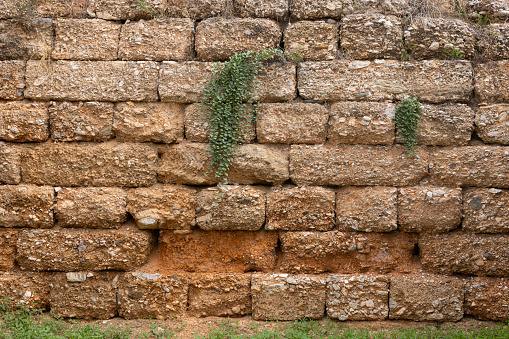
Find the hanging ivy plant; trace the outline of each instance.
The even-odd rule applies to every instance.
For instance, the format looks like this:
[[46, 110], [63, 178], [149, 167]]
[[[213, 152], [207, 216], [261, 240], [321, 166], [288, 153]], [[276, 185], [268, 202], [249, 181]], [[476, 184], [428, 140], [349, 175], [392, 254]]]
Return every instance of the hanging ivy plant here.
[[420, 118], [422, 106], [421, 105], [418, 98], [407, 98], [402, 100], [396, 108], [394, 121], [398, 136], [402, 141], [406, 149], [408, 156], [412, 156], [415, 152], [418, 142], [418, 126]]

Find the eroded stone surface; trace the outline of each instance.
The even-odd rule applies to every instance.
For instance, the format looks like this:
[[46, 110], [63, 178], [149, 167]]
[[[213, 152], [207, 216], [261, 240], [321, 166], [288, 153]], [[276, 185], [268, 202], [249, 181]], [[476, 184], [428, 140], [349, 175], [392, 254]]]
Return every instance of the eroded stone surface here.
[[509, 309], [507, 306], [509, 303], [509, 278], [472, 277], [467, 282], [465, 290], [465, 313], [472, 315], [481, 320], [490, 320], [505, 321], [509, 316]]
[[30, 20], [15, 19], [11, 20], [4, 20], [0, 21], [0, 60], [12, 59], [21, 60], [49, 58], [53, 45], [53, 28], [51, 20], [43, 19]]
[[290, 23], [286, 28], [284, 32], [285, 51], [296, 53], [304, 60], [332, 60], [336, 58], [338, 54], [339, 28], [337, 24], [320, 21], [299, 21], [294, 23]]
[[480, 104], [486, 104], [504, 102], [509, 102], [509, 60], [503, 60], [499, 61], [492, 61], [476, 65], [475, 70], [475, 92], [477, 97], [479, 98]]
[[25, 88], [25, 70], [26, 62], [18, 60], [9, 60], [7, 61], [0, 61], [0, 99], [13, 100], [19, 100], [23, 99], [24, 92]]
[[294, 0], [290, 2], [290, 12], [292, 17], [299, 20], [306, 19], [329, 18], [340, 18], [342, 15], [347, 14], [352, 10], [351, 6], [351, 1], [347, 0]]
[[499, 143], [505, 145], [509, 145], [509, 104], [497, 104], [493, 105], [477, 107], [475, 118], [476, 131], [479, 137], [486, 143]]
[[147, 0], [143, 1], [143, 5], [140, 5], [140, 2], [136, 0], [89, 0], [89, 4], [87, 12], [94, 17], [106, 20], [124, 20], [128, 19], [133, 20], [144, 19], [148, 19], [158, 15], [164, 14], [166, 6], [166, 0]]
[[[478, 43], [483, 56], [487, 59], [492, 60], [509, 59], [509, 23], [495, 23], [489, 25], [483, 29], [484, 36]], [[509, 2], [507, 14], [509, 19]]]
[[483, 233], [502, 233], [509, 232], [509, 190], [504, 190], [493, 188], [470, 188], [465, 190], [463, 206], [464, 216], [462, 226], [463, 230], [468, 232]]
[[509, 2], [506, 0], [477, 0], [473, 1], [468, 1], [466, 4], [467, 15], [471, 20], [476, 21], [480, 18], [486, 17], [491, 20], [498, 20], [503, 21], [509, 19]]
[[18, 184], [21, 180], [21, 154], [20, 150], [8, 143], [0, 142], [0, 183], [7, 184]]
[[231, 14], [233, 10], [231, 3], [226, 0], [166, 0], [166, 11], [170, 17], [186, 17], [198, 20], [225, 15], [227, 16]]
[[16, 251], [16, 245], [18, 234], [18, 230], [10, 229], [0, 229], [0, 271], [9, 271], [13, 269], [15, 261]]
[[13, 185], [4, 185], [0, 187], [0, 227], [19, 227], [42, 228], [48, 228], [53, 226], [53, 204], [55, 193], [53, 187], [43, 186]]
[[286, 19], [288, 15], [289, 9], [289, 2], [285, 0], [237, 0], [234, 4], [234, 11], [235, 15], [242, 17], [246, 17], [269, 18], [274, 19], [280, 21]]
[[12, 309], [20, 305], [33, 309], [48, 308], [50, 301], [50, 285], [52, 273], [43, 272], [39, 273], [31, 272], [0, 272], [0, 294], [11, 310]]
[[40, 17], [47, 18], [65, 17], [82, 18], [89, 16], [87, 12], [88, 7], [93, 0], [74, 0], [70, 2], [66, 0], [38, 0], [37, 12]]
[[19, 142], [39, 142], [47, 140], [49, 135], [49, 125], [48, 106], [46, 103], [26, 101], [0, 101], [0, 140]]

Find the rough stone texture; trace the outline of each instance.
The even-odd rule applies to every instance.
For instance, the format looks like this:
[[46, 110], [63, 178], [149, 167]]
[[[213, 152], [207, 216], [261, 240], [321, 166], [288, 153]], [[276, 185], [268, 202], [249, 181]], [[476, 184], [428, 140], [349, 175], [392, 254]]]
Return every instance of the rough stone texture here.
[[398, 204], [398, 221], [400, 230], [407, 232], [424, 232], [441, 233], [450, 231], [456, 228], [460, 225], [462, 218], [462, 190], [459, 188], [454, 188], [430, 186], [420, 186], [416, 187], [405, 187], [399, 189]]
[[[478, 44], [483, 56], [487, 59], [496, 60], [505, 59], [509, 59], [509, 23], [494, 23], [484, 28], [483, 33], [482, 39], [479, 40]], [[508, 3], [508, 19], [509, 17], [509, 1]]]
[[509, 190], [502, 190], [494, 188], [471, 188], [464, 191], [463, 211], [464, 215], [462, 226], [463, 230], [468, 232], [483, 233], [502, 233], [509, 232]]
[[497, 105], [483, 106], [477, 108], [475, 119], [476, 131], [479, 137], [486, 143], [499, 143], [505, 145], [509, 145], [509, 104], [495, 104]]
[[341, 51], [350, 58], [355, 59], [396, 59], [400, 57], [403, 46], [402, 36], [403, 38], [402, 19], [392, 15], [372, 14], [361, 13], [343, 17], [341, 21], [340, 38]]
[[230, 3], [226, 0], [166, 0], [166, 11], [170, 17], [187, 17], [198, 20], [224, 15], [228, 16], [233, 10]]
[[152, 274], [146, 273], [133, 272], [131, 273], [126, 273], [119, 279], [118, 286], [118, 306], [119, 316], [128, 319], [146, 318], [153, 319], [168, 319], [184, 313], [186, 308], [189, 285], [185, 276], [177, 274], [168, 275], [157, 273]]
[[265, 222], [266, 202], [266, 194], [259, 189], [249, 186], [240, 186], [224, 185], [220, 188], [211, 188], [205, 189], [197, 194], [197, 209], [196, 222], [199, 227], [204, 230], [224, 230], [255, 231], [260, 229]]
[[55, 44], [51, 56], [53, 59], [62, 60], [116, 60], [118, 51], [119, 44], [120, 24], [118, 23], [96, 19], [58, 19], [54, 21], [55, 27]]
[[112, 126], [114, 113], [113, 107], [113, 103], [101, 102], [69, 102], [51, 102], [49, 107], [50, 127], [52, 139], [59, 141], [105, 141], [113, 138], [113, 130]]
[[269, 18], [281, 21], [287, 18], [289, 11], [289, 2], [285, 0], [237, 0], [234, 4], [234, 11], [235, 15], [242, 17], [246, 17]]
[[52, 280], [50, 295], [50, 303], [51, 311], [60, 317], [68, 318], [91, 319], [108, 319], [114, 317], [116, 312], [116, 289], [114, 285], [118, 279], [118, 273], [112, 272], [70, 272], [68, 273], [56, 273]]
[[51, 20], [43, 19], [29, 20], [16, 19], [12, 20], [4, 20], [0, 21], [0, 60], [13, 59], [21, 60], [36, 59], [48, 59], [52, 50], [53, 42], [53, 28]]
[[184, 106], [181, 104], [156, 102], [150, 103], [140, 103], [126, 102], [126, 103], [116, 103], [113, 125], [115, 136], [119, 141], [142, 142], [170, 143], [182, 141], [184, 135]]
[[251, 313], [252, 308], [251, 289], [251, 273], [246, 274], [189, 274], [189, 283], [188, 310], [187, 315], [200, 317], [215, 316], [220, 316], [235, 317], [244, 316]]
[[299, 21], [294, 23], [290, 23], [285, 29], [284, 34], [285, 51], [290, 52], [298, 53], [303, 60], [332, 60], [336, 58], [338, 54], [339, 28], [337, 24], [320, 21]]
[[49, 135], [48, 125], [49, 127], [48, 105], [45, 103], [25, 101], [0, 101], [0, 140], [19, 142], [39, 142], [47, 140]]
[[321, 319], [324, 314], [326, 294], [326, 279], [324, 276], [302, 275], [274, 274], [253, 274], [251, 287], [253, 302], [253, 308], [252, 317], [256, 320], [296, 320], [304, 318], [313, 319]]
[[507, 249], [509, 245], [509, 239], [506, 235], [490, 234], [477, 234], [458, 232], [443, 234], [420, 234], [419, 243], [421, 262], [425, 269], [448, 274], [453, 273], [477, 275], [500, 276], [509, 276], [509, 253]]
[[166, 0], [147, 0], [143, 1], [144, 6], [140, 6], [140, 2], [136, 0], [89, 0], [89, 4], [87, 12], [94, 17], [107, 20], [123, 20], [130, 19], [128, 20], [148, 19], [158, 15], [163, 15], [165, 12], [166, 4]]
[[284, 272], [295, 273], [320, 273], [325, 272], [348, 273], [364, 273], [369, 272], [386, 273], [392, 271], [408, 271], [411, 265], [412, 253], [417, 242], [417, 236], [406, 233], [356, 233], [331, 231], [332, 232], [290, 232], [279, 235], [282, 244], [283, 258], [280, 269]]
[[290, 176], [293, 182], [299, 185], [332, 185], [347, 186], [351, 185], [358, 186], [370, 185], [403, 186], [415, 184], [427, 174], [427, 153], [424, 148], [418, 148], [414, 157], [408, 157], [405, 150], [400, 146], [387, 147], [383, 146], [348, 145], [320, 145], [314, 146], [292, 145], [290, 152]]
[[389, 319], [401, 319], [417, 321], [458, 321], [463, 317], [464, 281], [455, 277], [430, 275], [426, 274], [419, 275], [415, 274], [410, 276], [395, 276], [390, 278]]
[[102, 101], [154, 101], [158, 99], [157, 91], [158, 75], [158, 64], [154, 62], [96, 61], [56, 61], [52, 62], [42, 61], [28, 61], [27, 66], [26, 78], [27, 88], [25, 92], [26, 97], [38, 100]]
[[24, 92], [25, 86], [25, 70], [26, 62], [18, 60], [9, 60], [7, 61], [0, 61], [0, 99], [13, 100], [19, 100], [23, 99]]
[[328, 123], [327, 138], [331, 143], [360, 144], [383, 145], [391, 145], [394, 141], [395, 129], [394, 125], [395, 105], [391, 103], [365, 102], [339, 102], [331, 105], [330, 112], [330, 118]]
[[509, 317], [509, 279], [505, 278], [472, 277], [466, 284], [465, 295], [465, 313], [472, 315], [477, 318], [483, 320], [489, 320], [506, 321]]
[[16, 252], [16, 245], [18, 234], [18, 230], [10, 229], [0, 229], [0, 271], [11, 271], [14, 267]]
[[275, 187], [268, 193], [267, 198], [266, 223], [265, 230], [278, 230], [301, 231], [309, 230], [328, 231], [335, 227], [334, 213], [335, 203], [335, 192], [330, 189], [319, 187], [305, 187]]
[[347, 14], [352, 10], [350, 0], [294, 0], [290, 2], [290, 11], [292, 18], [299, 20], [307, 19], [330, 18], [341, 18], [342, 15]]
[[119, 49], [118, 58], [124, 60], [153, 60], [157, 61], [168, 60], [183, 60], [191, 58], [193, 53], [194, 33], [194, 22], [189, 19], [159, 18], [148, 21], [140, 21], [127, 23], [123, 25], [120, 35]]
[[166, 270], [179, 272], [184, 271], [190, 272], [221, 273], [240, 273], [250, 271], [271, 271], [275, 269], [276, 263], [276, 256], [275, 249], [277, 245], [278, 236], [276, 232], [267, 232], [207, 231], [195, 230], [190, 233], [182, 234], [171, 231], [161, 231], [159, 237], [159, 262]]
[[187, 230], [192, 228], [196, 223], [195, 219], [196, 201], [196, 191], [182, 186], [165, 185], [148, 188], [140, 188], [129, 191], [127, 210], [133, 217], [139, 228], [144, 229], [170, 229]]
[[429, 160], [430, 174], [433, 181], [454, 186], [459, 186], [500, 187], [509, 188], [509, 167], [506, 165], [509, 160], [509, 149], [505, 147], [473, 146], [467, 147], [455, 147], [435, 148], [430, 150]]
[[23, 149], [22, 154], [22, 164], [23, 182], [41, 185], [68, 186], [126, 186], [130, 187], [149, 186], [156, 182], [156, 168], [157, 152], [153, 147], [144, 145], [125, 143], [114, 143], [90, 144], [52, 144], [48, 143]]
[[340, 189], [336, 195], [336, 213], [338, 230], [343, 231], [378, 232], [389, 232], [397, 229], [397, 188], [375, 186], [377, 187], [348, 187]]
[[254, 100], [267, 102], [288, 101], [293, 100], [297, 94], [296, 66], [291, 63], [280, 63], [276, 62], [265, 65], [258, 75], [259, 85], [258, 93], [253, 98]]
[[43, 228], [48, 228], [53, 226], [53, 204], [55, 193], [53, 187], [41, 186], [34, 186], [18, 185], [14, 186], [4, 185], [0, 187], [0, 227], [20, 227]]
[[466, 6], [467, 14], [469, 18], [475, 21], [479, 20], [479, 16], [483, 17], [487, 17], [491, 20], [498, 20], [503, 21], [509, 19], [509, 2], [506, 0], [476, 0], [472, 1], [467, 1]]
[[151, 250], [152, 236], [151, 232], [138, 230], [133, 223], [121, 229], [117, 230], [73, 229], [25, 230], [20, 231], [17, 242], [17, 255], [16, 260], [22, 270], [39, 271], [76, 271], [131, 270], [145, 263]]
[[384, 320], [388, 317], [389, 281], [388, 277], [381, 275], [356, 274], [352, 275], [330, 275], [327, 279], [327, 300], [326, 304], [328, 317], [344, 321]]
[[403, 62], [392, 60], [377, 60], [373, 61], [361, 60], [349, 61], [343, 60], [335, 61], [309, 62], [301, 63], [298, 73], [299, 93], [303, 98], [322, 101], [367, 101], [400, 100], [409, 96], [419, 97], [421, 100], [433, 103], [439, 103], [451, 101], [467, 102], [472, 94], [473, 84], [473, 70], [471, 64], [466, 61], [433, 60], [410, 62]]
[[277, 23], [267, 19], [245, 18], [233, 18], [229, 19], [221, 18], [210, 18], [198, 23], [196, 30], [195, 49], [199, 60], [206, 61], [211, 61], [226, 60], [232, 55], [249, 51], [254, 51], [278, 47], [281, 39], [281, 32]]
[[38, 0], [37, 12], [40, 17], [46, 18], [67, 17], [79, 18], [88, 17], [87, 10], [91, 0], [75, 0], [71, 1], [65, 0]]
[[10, 144], [8, 144], [0, 141], [0, 183], [5, 184], [18, 184], [21, 180], [21, 152], [15, 147]]
[[22, 305], [26, 307], [35, 309], [48, 308], [50, 301], [50, 291], [51, 273], [1, 272], [0, 275], [0, 293], [10, 309], [16, 308], [16, 306]]
[[65, 188], [58, 190], [55, 208], [55, 216], [59, 226], [64, 227], [106, 228], [117, 228], [127, 220], [126, 203], [127, 192], [121, 188], [111, 187], [93, 187], [89, 188]]
[[501, 61], [492, 61], [476, 65], [475, 70], [475, 93], [479, 100], [479, 104], [486, 104], [502, 102], [509, 102], [509, 60], [503, 60]]

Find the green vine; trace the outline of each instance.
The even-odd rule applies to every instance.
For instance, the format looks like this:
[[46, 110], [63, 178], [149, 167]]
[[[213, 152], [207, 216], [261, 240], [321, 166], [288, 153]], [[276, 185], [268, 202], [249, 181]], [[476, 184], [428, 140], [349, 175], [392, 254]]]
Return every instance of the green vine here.
[[418, 98], [406, 98], [400, 102], [400, 103], [396, 108], [394, 120], [398, 135], [402, 141], [406, 149], [408, 157], [414, 154], [417, 147], [418, 137], [418, 128], [422, 107]]

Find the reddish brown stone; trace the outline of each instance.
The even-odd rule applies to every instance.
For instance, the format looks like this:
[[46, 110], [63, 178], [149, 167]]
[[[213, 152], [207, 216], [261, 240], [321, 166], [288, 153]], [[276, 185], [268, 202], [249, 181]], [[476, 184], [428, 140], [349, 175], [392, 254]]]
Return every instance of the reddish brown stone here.
[[[5, 20], [0, 21], [0, 60], [13, 59], [17, 60], [38, 59], [48, 59], [50, 55], [53, 44], [53, 26], [51, 20], [40, 19], [28, 20], [21, 19]], [[17, 2], [19, 7], [21, 2]]]
[[350, 0], [294, 0], [290, 2], [290, 11], [292, 17], [299, 20], [306, 19], [331, 18], [340, 18], [342, 15], [347, 14], [352, 10], [351, 6], [352, 4]]
[[503, 60], [499, 61], [492, 61], [476, 65], [475, 70], [475, 92], [481, 104], [486, 104], [504, 102], [509, 102], [509, 60]]
[[0, 229], [0, 271], [10, 271], [14, 266], [15, 259], [16, 253], [16, 244], [18, 236], [18, 230], [10, 229]]
[[24, 61], [14, 60], [12, 61], [0, 61], [0, 99], [13, 100], [19, 100], [23, 99], [24, 92], [25, 86], [25, 72], [26, 62]]
[[50, 304], [50, 286], [52, 274], [45, 272], [40, 273], [36, 272], [0, 272], [0, 294], [11, 310], [22, 305], [22, 306], [34, 309], [47, 309]]
[[21, 152], [11, 144], [0, 142], [0, 183], [7, 184], [18, 184], [21, 180]]
[[0, 227], [20, 227], [43, 228], [48, 228], [53, 226], [53, 205], [55, 193], [53, 187], [18, 185], [14, 186], [6, 185], [0, 187]]
[[23, 101], [0, 101], [0, 139], [8, 141], [21, 142], [39, 142], [47, 140], [49, 133], [48, 128], [49, 124], [48, 107], [46, 103]]
[[294, 23], [290, 23], [286, 28], [284, 32], [285, 51], [291, 53], [296, 53], [304, 60], [332, 60], [336, 58], [338, 54], [339, 26], [334, 23], [319, 21], [299, 21]]
[[478, 107], [475, 117], [476, 132], [485, 143], [498, 143], [504, 145], [509, 145], [509, 104], [497, 104], [493, 105]]
[[94, 0], [89, 2], [89, 5], [87, 11], [91, 16], [107, 20], [123, 20], [130, 19], [128, 20], [148, 19], [160, 15], [164, 15], [164, 11], [166, 7], [166, 0], [146, 0], [141, 3], [136, 0]]
[[506, 321], [509, 317], [509, 278], [472, 277], [467, 281], [465, 292], [465, 313], [472, 315], [477, 318], [483, 320], [489, 320]]
[[238, 0], [234, 2], [234, 14], [243, 17], [269, 18], [281, 21], [287, 18], [289, 10], [289, 5], [288, 1], [284, 0]]
[[[166, 0], [166, 5], [165, 9], [169, 16], [174, 17], [184, 17], [199, 20], [205, 19], [211, 17], [215, 17], [223, 15], [231, 15], [232, 9], [231, 3], [226, 0], [195, 0], [191, 1], [187, 0]], [[151, 0], [154, 1], [161, 1], [159, 0]]]
[[504, 190], [493, 188], [468, 188], [464, 193], [463, 211], [464, 215], [462, 226], [463, 230], [468, 232], [483, 233], [504, 233], [509, 232], [509, 190]]

